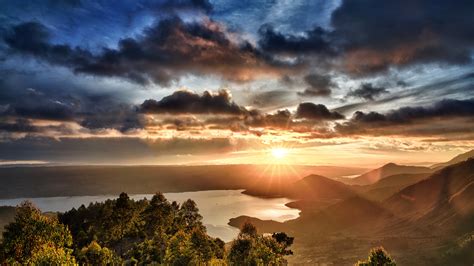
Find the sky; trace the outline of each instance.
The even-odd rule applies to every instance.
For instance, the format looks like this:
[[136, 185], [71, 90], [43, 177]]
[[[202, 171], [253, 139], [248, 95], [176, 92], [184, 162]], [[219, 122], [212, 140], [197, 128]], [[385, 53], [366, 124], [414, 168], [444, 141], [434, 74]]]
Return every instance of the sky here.
[[[290, 164], [374, 166], [389, 162], [425, 165], [446, 160], [474, 147], [474, 2], [470, 0], [337, 0], [252, 0], [140, 0], [134, 1], [27, 0], [0, 2], [0, 163], [129, 164], [199, 164], [274, 163], [280, 161]], [[284, 150], [284, 156], [275, 156], [275, 150]]]

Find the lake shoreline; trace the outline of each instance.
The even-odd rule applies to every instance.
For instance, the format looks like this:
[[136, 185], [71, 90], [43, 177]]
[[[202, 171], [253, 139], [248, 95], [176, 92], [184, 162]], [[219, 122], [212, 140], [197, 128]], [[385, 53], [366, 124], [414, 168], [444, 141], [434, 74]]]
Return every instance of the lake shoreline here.
[[[236, 237], [238, 233], [238, 229], [228, 224], [233, 218], [245, 215], [260, 218], [266, 220], [284, 221], [294, 219], [299, 217], [299, 210], [286, 206], [292, 199], [282, 198], [264, 199], [243, 194], [241, 190], [207, 190], [202, 191], [163, 193], [166, 198], [170, 201], [175, 201], [181, 203], [188, 199], [195, 201], [200, 212], [203, 217], [203, 223], [211, 236], [218, 237], [227, 242]], [[45, 197], [29, 197], [9, 199], [0, 199], [0, 206], [16, 206], [26, 200], [33, 202], [43, 213], [60, 213], [79, 208], [82, 205], [87, 206], [92, 203], [104, 201], [117, 198], [119, 195], [94, 195], [92, 196], [67, 196]], [[129, 194], [129, 197], [135, 200], [150, 199], [154, 194]]]

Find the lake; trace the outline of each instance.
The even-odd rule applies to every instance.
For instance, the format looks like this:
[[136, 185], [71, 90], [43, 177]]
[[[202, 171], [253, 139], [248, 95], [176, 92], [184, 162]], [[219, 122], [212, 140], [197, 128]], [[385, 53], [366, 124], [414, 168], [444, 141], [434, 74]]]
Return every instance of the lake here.
[[[292, 200], [284, 198], [265, 199], [242, 194], [242, 190], [212, 190], [210, 191], [184, 192], [176, 193], [164, 193], [165, 197], [170, 201], [176, 201], [180, 203], [188, 199], [192, 199], [196, 202], [202, 216], [209, 235], [220, 238], [226, 242], [231, 240], [238, 235], [238, 229], [227, 225], [229, 219], [239, 216], [244, 215], [250, 216], [265, 220], [273, 220], [281, 222], [297, 218], [299, 215], [299, 210], [288, 207], [284, 205]], [[82, 204], [87, 205], [92, 202], [102, 202], [108, 199], [113, 199], [118, 197], [118, 195], [101, 195], [97, 196], [82, 196], [60, 197], [27, 198], [5, 199], [0, 199], [0, 206], [15, 206], [27, 199], [31, 201], [44, 212], [49, 211], [55, 211], [64, 212], [74, 208], [79, 208]], [[136, 200], [146, 198], [151, 200], [152, 194], [137, 194], [128, 196]]]

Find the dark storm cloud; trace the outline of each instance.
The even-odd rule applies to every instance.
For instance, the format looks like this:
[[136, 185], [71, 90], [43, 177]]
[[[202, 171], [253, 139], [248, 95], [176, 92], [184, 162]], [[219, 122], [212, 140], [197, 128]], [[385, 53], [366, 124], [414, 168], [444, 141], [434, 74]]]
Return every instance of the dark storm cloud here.
[[313, 120], [335, 120], [344, 119], [344, 116], [339, 113], [335, 112], [331, 112], [325, 105], [320, 104], [316, 104], [308, 102], [303, 103], [299, 104], [295, 114], [296, 118], [303, 118]]
[[180, 18], [175, 16], [160, 21], [145, 29], [140, 37], [135, 38], [126, 38], [119, 41], [117, 49], [104, 48], [98, 55], [87, 50], [63, 44], [59, 45], [50, 42], [50, 33], [45, 26], [37, 22], [28, 22], [14, 26], [4, 35], [4, 40], [11, 50], [23, 54], [28, 54], [51, 63], [68, 67], [79, 73], [85, 73], [99, 76], [120, 77], [142, 84], [146, 84], [150, 82], [165, 84], [178, 79], [182, 76], [191, 73], [202, 75], [220, 75], [227, 79], [235, 81], [243, 81], [250, 80], [257, 75], [278, 72], [284, 65], [268, 58], [259, 52], [248, 42], [235, 43], [229, 39], [222, 27], [213, 21], [195, 22], [185, 23]]
[[[403, 130], [407, 133], [411, 131], [410, 127], [417, 128], [421, 125], [426, 125], [430, 129], [423, 129], [430, 133], [441, 133], [449, 131], [452, 122], [456, 123], [466, 130], [463, 131], [471, 130], [474, 119], [474, 99], [460, 100], [446, 99], [427, 107], [405, 107], [390, 111], [385, 114], [374, 112], [365, 113], [360, 111], [356, 112], [350, 120], [336, 126], [336, 130], [344, 134], [355, 134], [372, 132], [378, 134], [385, 131], [385, 134], [397, 134], [393, 131], [395, 126], [403, 126]], [[456, 119], [464, 119], [464, 121], [453, 121]], [[453, 127], [458, 131], [458, 127]]]
[[305, 76], [304, 79], [305, 82], [309, 87], [304, 90], [304, 91], [299, 93], [299, 95], [306, 96], [328, 96], [330, 95], [332, 91], [331, 89], [337, 86], [333, 81], [332, 82], [331, 76], [314, 73], [315, 74], [310, 74]]
[[55, 84], [50, 84], [46, 90], [39, 83], [36, 89], [30, 88], [24, 89], [9, 82], [4, 82], [0, 84], [1, 89], [0, 96], [0, 122], [5, 123], [0, 127], [0, 131], [20, 133], [23, 129], [23, 133], [30, 133], [35, 132], [39, 133], [50, 130], [58, 131], [68, 133], [69, 129], [65, 128], [49, 126], [34, 126], [28, 121], [33, 120], [45, 120], [62, 123], [77, 123], [88, 129], [94, 130], [103, 129], [116, 129], [124, 132], [134, 128], [143, 128], [144, 125], [141, 119], [141, 115], [137, 112], [137, 108], [129, 104], [122, 103], [114, 100], [108, 95], [89, 94], [81, 90], [65, 92], [61, 92], [61, 88], [54, 88]]
[[276, 31], [271, 25], [264, 25], [259, 31], [259, 46], [262, 50], [272, 54], [282, 54], [293, 55], [310, 64], [317, 64], [323, 62], [334, 69], [355, 76], [361, 76], [375, 74], [393, 67], [399, 67], [430, 63], [463, 64], [470, 63], [474, 45], [474, 2], [467, 0], [452, 1], [436, 0], [401, 0], [376, 1], [358, 0], [343, 0], [341, 4], [331, 15], [331, 29], [323, 29], [317, 26], [308, 31], [283, 33]]
[[175, 91], [172, 95], [164, 97], [160, 101], [152, 100], [147, 100], [142, 103], [140, 107], [140, 110], [145, 113], [149, 113], [188, 114], [221, 114], [242, 115], [250, 112], [246, 109], [238, 105], [232, 101], [230, 93], [226, 90], [220, 90], [216, 94], [206, 91], [201, 95], [188, 91]]
[[346, 71], [355, 74], [363, 74], [381, 71], [391, 66], [403, 66], [418, 63], [438, 63], [461, 64], [470, 62], [472, 50], [474, 43], [474, 2], [469, 0], [450, 1], [438, 0], [392, 0], [384, 1], [344, 0], [340, 6], [332, 15], [333, 37], [338, 40], [344, 50], [344, 67]]
[[347, 95], [348, 96], [365, 99], [365, 100], [372, 101], [380, 95], [388, 93], [387, 89], [386, 88], [374, 86], [372, 83], [364, 83], [357, 89], [349, 92]]
[[120, 103], [110, 103], [105, 105], [98, 108], [94, 108], [89, 111], [85, 111], [81, 114], [84, 118], [80, 123], [80, 125], [86, 128], [95, 130], [98, 129], [116, 129], [122, 132], [126, 132], [133, 129], [139, 129], [144, 127], [145, 123], [138, 112], [137, 107], [126, 104]]
[[247, 121], [247, 125], [254, 127], [274, 128], [285, 129], [289, 129], [294, 123], [292, 119], [293, 115], [289, 110], [285, 109], [283, 110], [279, 110], [274, 113], [269, 114], [265, 114], [254, 116], [251, 120]]
[[23, 133], [28, 132], [28, 133], [32, 132], [36, 132], [40, 129], [30, 124], [27, 120], [23, 119], [17, 119], [9, 123], [4, 122], [0, 122], [0, 132], [4, 132]]
[[0, 111], [0, 117], [13, 117], [25, 119], [40, 119], [60, 121], [71, 121], [75, 119], [73, 107], [59, 101], [49, 98], [43, 94], [31, 88], [27, 89], [22, 92], [17, 90], [8, 92], [8, 88], [3, 85], [3, 96], [7, 98], [5, 102], [1, 100], [6, 106], [3, 111]]
[[168, 0], [164, 1], [161, 1], [162, 3], [159, 2], [155, 4], [157, 8], [168, 9], [172, 9], [172, 10], [176, 9], [201, 10], [207, 13], [212, 11], [213, 9], [213, 5], [207, 0]]
[[334, 52], [328, 39], [328, 33], [322, 28], [318, 27], [306, 32], [302, 35], [298, 36], [287, 34], [285, 34], [275, 31], [271, 25], [265, 24], [259, 30], [259, 37], [260, 35], [259, 46], [265, 51], [275, 53], [298, 55], [301, 54], [333, 54]]

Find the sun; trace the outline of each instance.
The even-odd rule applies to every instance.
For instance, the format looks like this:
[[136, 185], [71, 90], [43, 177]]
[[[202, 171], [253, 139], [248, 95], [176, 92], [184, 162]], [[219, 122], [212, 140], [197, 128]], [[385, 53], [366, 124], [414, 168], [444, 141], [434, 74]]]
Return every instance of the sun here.
[[275, 148], [271, 149], [271, 152], [272, 156], [276, 158], [277, 159], [283, 159], [288, 154], [288, 150], [284, 148]]

